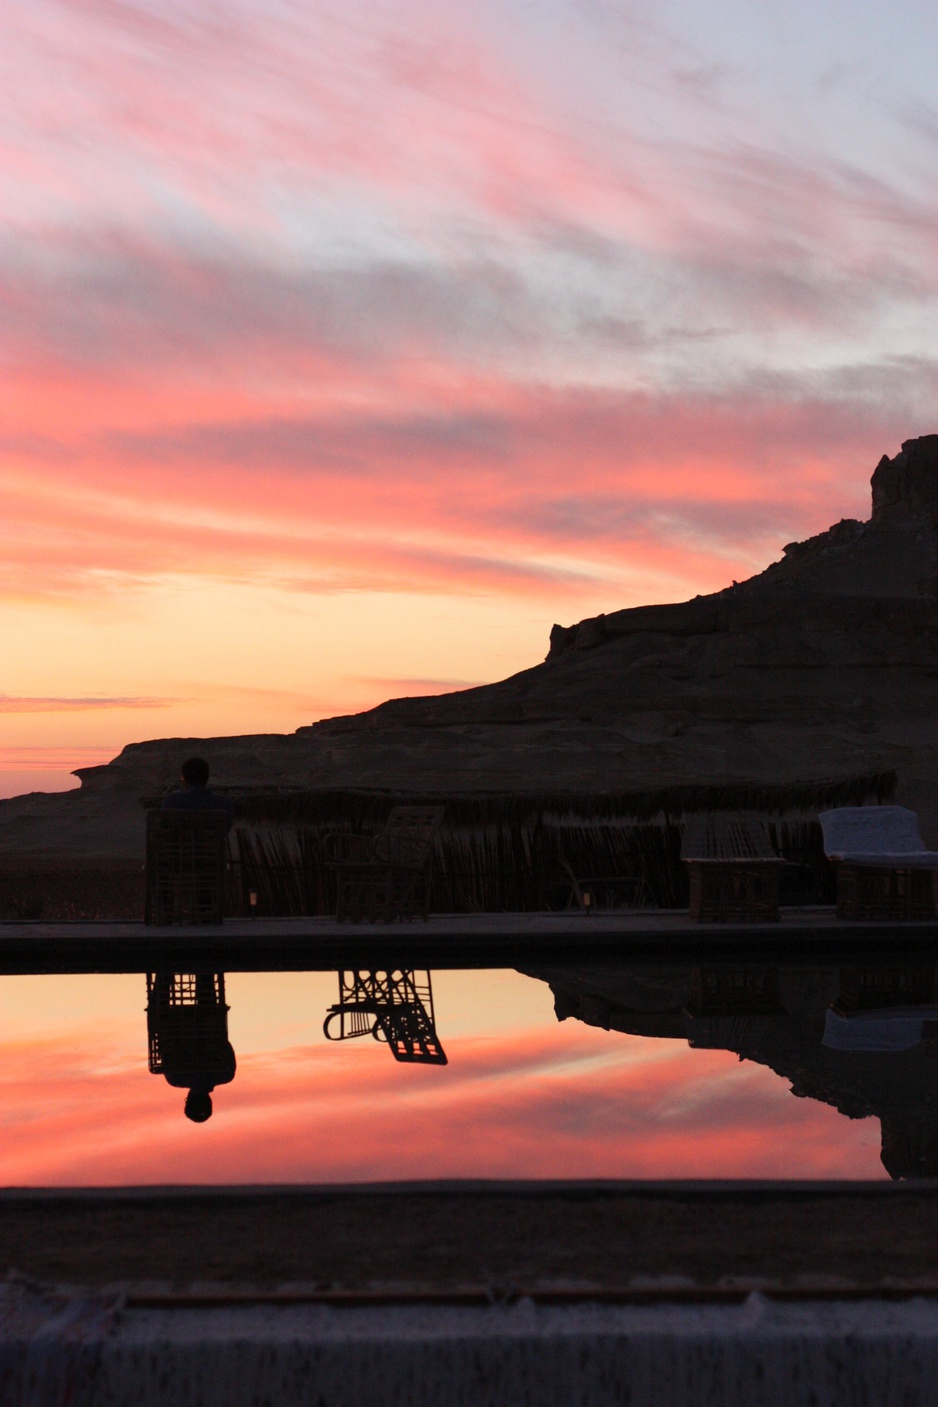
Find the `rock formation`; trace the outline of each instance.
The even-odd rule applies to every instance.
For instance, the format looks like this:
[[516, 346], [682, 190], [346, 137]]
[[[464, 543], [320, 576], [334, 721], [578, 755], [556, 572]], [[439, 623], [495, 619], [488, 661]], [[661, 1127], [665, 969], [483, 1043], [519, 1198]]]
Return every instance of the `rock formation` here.
[[929, 843], [938, 843], [938, 730], [935, 709], [938, 651], [938, 434], [906, 442], [894, 459], [882, 458], [872, 477], [872, 515], [869, 521], [844, 520], [811, 540], [786, 546], [781, 560], [746, 582], [686, 602], [622, 610], [552, 630], [547, 660], [498, 683], [436, 697], [393, 700], [365, 713], [322, 721], [289, 735], [165, 740], [129, 745], [106, 767], [80, 769], [81, 792], [0, 802], [0, 854], [140, 854], [139, 800], [172, 784], [181, 755], [197, 750], [209, 757], [217, 783], [233, 788], [276, 789], [386, 788], [405, 792], [527, 792], [554, 789], [601, 793], [706, 785], [777, 784], [896, 771], [899, 800], [919, 809]]

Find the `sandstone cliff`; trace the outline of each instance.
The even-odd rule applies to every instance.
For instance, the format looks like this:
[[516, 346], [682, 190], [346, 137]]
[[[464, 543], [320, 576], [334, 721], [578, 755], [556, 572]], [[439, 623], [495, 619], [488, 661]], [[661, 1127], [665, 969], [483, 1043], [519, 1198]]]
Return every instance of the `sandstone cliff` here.
[[899, 774], [899, 799], [919, 810], [931, 843], [938, 843], [938, 731], [934, 701], [938, 673], [938, 434], [906, 442], [897, 456], [881, 460], [872, 477], [872, 516], [868, 522], [845, 520], [806, 542], [789, 544], [779, 561], [748, 581], [688, 602], [624, 610], [552, 630], [547, 660], [499, 683], [436, 697], [393, 700], [364, 714], [327, 720], [288, 735], [164, 740], [129, 745], [108, 767], [81, 769], [82, 791], [64, 796], [36, 796], [0, 803], [0, 853], [139, 854], [139, 797], [154, 795], [173, 782], [180, 757], [197, 749], [208, 757], [218, 784], [234, 788], [384, 788], [411, 792], [627, 791], [702, 784], [787, 783], [892, 770]]

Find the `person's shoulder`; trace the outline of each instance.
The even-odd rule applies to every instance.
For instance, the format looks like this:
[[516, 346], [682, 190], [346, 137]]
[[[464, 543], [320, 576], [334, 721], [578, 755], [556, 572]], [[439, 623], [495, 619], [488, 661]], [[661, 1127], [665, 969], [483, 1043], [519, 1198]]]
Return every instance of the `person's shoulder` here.
[[204, 799], [199, 804], [206, 809], [216, 809], [225, 810], [230, 812], [232, 809], [232, 803], [228, 797], [210, 790], [206, 790], [203, 794]]
[[206, 788], [199, 787], [176, 790], [168, 794], [161, 803], [161, 809], [178, 809], [191, 811], [206, 810], [218, 810], [226, 813], [230, 824], [233, 817], [233, 804], [227, 796], [215, 793]]

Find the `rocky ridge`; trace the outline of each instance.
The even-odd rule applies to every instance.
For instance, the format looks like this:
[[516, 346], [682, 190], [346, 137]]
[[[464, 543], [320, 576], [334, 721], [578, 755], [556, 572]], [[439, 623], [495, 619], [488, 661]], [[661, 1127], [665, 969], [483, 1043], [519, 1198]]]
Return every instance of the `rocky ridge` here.
[[938, 434], [907, 441], [892, 460], [884, 456], [873, 473], [870, 521], [845, 520], [806, 542], [788, 544], [780, 560], [746, 582], [683, 603], [637, 607], [553, 628], [547, 660], [500, 682], [441, 696], [392, 700], [363, 714], [325, 720], [288, 735], [159, 740], [129, 745], [106, 767], [80, 769], [81, 791], [57, 796], [35, 795], [0, 803], [0, 854], [139, 855], [142, 797], [155, 795], [173, 782], [181, 755], [198, 750], [207, 755], [217, 784], [239, 790], [378, 788], [412, 792], [471, 793], [557, 790], [615, 792], [695, 785], [774, 784], [896, 770], [901, 800], [921, 811], [927, 835], [938, 843]]

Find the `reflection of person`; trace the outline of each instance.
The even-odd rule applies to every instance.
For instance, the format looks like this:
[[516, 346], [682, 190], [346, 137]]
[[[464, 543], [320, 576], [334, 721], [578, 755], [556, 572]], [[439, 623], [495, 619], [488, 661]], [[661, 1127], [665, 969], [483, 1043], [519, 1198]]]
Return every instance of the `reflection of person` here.
[[161, 809], [198, 810], [224, 810], [228, 816], [229, 829], [234, 815], [232, 805], [228, 798], [211, 791], [208, 787], [209, 769], [208, 763], [201, 757], [192, 757], [183, 762], [181, 769], [182, 787], [172, 791], [163, 800]]
[[215, 1053], [216, 1068], [210, 1072], [192, 1071], [162, 1072], [169, 1086], [188, 1089], [184, 1109], [186, 1117], [196, 1123], [206, 1122], [213, 1114], [211, 1094], [217, 1084], [229, 1083], [234, 1079], [236, 1068], [235, 1052], [227, 1040]]
[[211, 1089], [195, 1086], [190, 1089], [185, 1102], [184, 1111], [187, 1118], [194, 1122], [200, 1123], [206, 1121], [211, 1117], [213, 1110], [211, 1095]]
[[196, 1123], [206, 1122], [213, 1113], [211, 1094], [216, 1085], [228, 1083], [234, 1079], [236, 1068], [235, 1052], [227, 1040], [215, 1053], [216, 1068], [209, 1072], [189, 1070], [169, 1071], [163, 1070], [164, 1077], [170, 1086], [188, 1089], [184, 1111], [187, 1118]]
[[185, 1105], [185, 1116], [196, 1123], [206, 1122], [213, 1113], [211, 1094], [215, 1087], [233, 1081], [236, 1071], [236, 1057], [227, 1033], [227, 1006], [224, 999], [224, 976], [201, 972], [194, 976], [194, 989], [187, 999], [180, 1000], [179, 977], [170, 973], [157, 973], [153, 992], [153, 1004], [148, 1006], [148, 1030], [157, 1038], [160, 1055], [159, 1071], [170, 1086], [188, 1090]]

